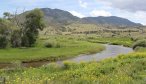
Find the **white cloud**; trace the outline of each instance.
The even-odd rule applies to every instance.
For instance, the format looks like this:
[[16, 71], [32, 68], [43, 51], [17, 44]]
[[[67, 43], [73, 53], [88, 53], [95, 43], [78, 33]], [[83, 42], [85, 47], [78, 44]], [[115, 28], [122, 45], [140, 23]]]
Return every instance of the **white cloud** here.
[[78, 12], [74, 11], [68, 11], [75, 16], [82, 18], [86, 16]]
[[115, 16], [116, 16], [128, 19], [131, 21], [138, 23], [142, 23], [142, 24], [146, 25], [146, 11], [141, 11], [133, 12], [119, 9], [112, 8], [114, 9], [111, 9], [115, 11], [112, 11], [112, 15]]
[[88, 3], [86, 2], [81, 1], [83, 0], [79, 0], [79, 5], [84, 8], [87, 8]]
[[[146, 0], [95, 0], [99, 3], [102, 3], [100, 2], [105, 3], [108, 5], [109, 5], [115, 8], [123, 9], [129, 11], [135, 11], [133, 12], [138, 11], [146, 11], [146, 5], [145, 7]], [[107, 3], [108, 3], [109, 4], [107, 4]]]
[[[96, 11], [95, 10], [90, 13], [90, 15], [95, 16], [103, 15], [105, 16], [109, 15], [107, 16], [111, 15], [125, 18], [137, 23], [141, 23], [145, 25], [146, 25], [146, 5], [145, 7], [146, 0], [138, 1], [140, 0], [96, 0], [98, 5], [99, 3], [101, 7], [100, 8], [102, 10], [107, 10], [103, 12], [98, 13], [100, 12]], [[99, 7], [97, 8], [99, 9]], [[111, 12], [108, 12], [109, 11]]]
[[[135, 22], [141, 23], [145, 25], [146, 23], [146, 11], [138, 11], [134, 13], [132, 12], [124, 11], [126, 12], [122, 11], [116, 14], [118, 14], [119, 14], [120, 17], [127, 18]], [[118, 16], [118, 15], [117, 15], [117, 16]]]
[[134, 16], [130, 18], [133, 18], [138, 21], [138, 22], [143, 24], [146, 25], [146, 11], [138, 11], [133, 15]]
[[101, 16], [111, 16], [113, 15], [109, 12], [104, 10], [94, 10], [90, 12], [90, 15], [94, 17]]

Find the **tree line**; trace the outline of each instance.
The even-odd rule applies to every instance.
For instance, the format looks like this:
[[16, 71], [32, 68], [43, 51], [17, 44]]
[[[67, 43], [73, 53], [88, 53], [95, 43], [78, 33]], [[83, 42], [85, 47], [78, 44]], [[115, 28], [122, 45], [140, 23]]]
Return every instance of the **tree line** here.
[[37, 39], [39, 34], [39, 30], [43, 30], [44, 26], [45, 27], [43, 19], [43, 12], [39, 9], [35, 9], [31, 11], [30, 11], [26, 14], [23, 22], [19, 22], [19, 20], [17, 20], [21, 18], [17, 18], [19, 16], [15, 14], [13, 15], [8, 12], [3, 13], [3, 18], [0, 18], [0, 48], [5, 48], [9, 46], [12, 47], [30, 47], [34, 46], [35, 43]]

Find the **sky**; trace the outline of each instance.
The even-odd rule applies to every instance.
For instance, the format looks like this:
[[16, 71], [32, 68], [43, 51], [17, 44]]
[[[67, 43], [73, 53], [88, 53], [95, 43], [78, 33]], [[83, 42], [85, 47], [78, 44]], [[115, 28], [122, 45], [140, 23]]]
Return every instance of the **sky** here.
[[68, 11], [74, 15], [75, 16], [77, 16], [81, 18], [86, 17], [90, 17], [107, 16], [116, 16], [129, 19], [130, 20], [134, 22], [139, 23], [146, 25], [146, 8], [145, 3], [146, 5], [146, 0], [1, 0], [0, 7], [0, 15], [2, 18], [3, 12], [8, 12], [15, 13], [17, 9], [18, 14], [19, 13], [20, 13], [27, 10], [31, 10], [35, 8], [50, 8], [55, 9], [55, 8], [64, 10]]

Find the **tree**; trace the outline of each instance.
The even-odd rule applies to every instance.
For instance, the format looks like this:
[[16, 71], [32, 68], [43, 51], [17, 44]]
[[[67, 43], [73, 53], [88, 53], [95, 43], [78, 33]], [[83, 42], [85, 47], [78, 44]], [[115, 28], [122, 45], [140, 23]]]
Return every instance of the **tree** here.
[[11, 19], [13, 15], [12, 14], [8, 12], [4, 12], [3, 15], [5, 19], [11, 20]]
[[21, 33], [19, 29], [15, 29], [17, 30], [13, 30], [11, 37], [11, 46], [16, 48], [17, 47], [21, 47]]
[[[12, 28], [14, 29], [11, 29], [11, 31], [10, 38], [8, 39], [11, 44], [12, 47], [21, 47], [21, 40], [22, 34], [21, 36], [22, 33], [21, 32], [22, 26], [20, 22], [17, 14], [17, 9], [14, 15], [12, 15], [12, 14], [8, 12], [4, 12], [3, 14], [4, 18], [3, 16], [3, 22], [5, 19], [5, 25], [6, 25], [10, 28], [8, 29]], [[4, 31], [7, 29], [3, 28], [5, 29], [1, 29], [1, 31], [4, 30]], [[5, 38], [3, 37], [2, 37], [0, 38]], [[7, 20], [7, 25], [6, 23]], [[9, 21], [9, 26], [8, 24]], [[2, 32], [1, 33], [2, 35]]]
[[8, 44], [10, 37], [11, 31], [12, 33], [11, 27], [12, 27], [10, 22], [9, 21], [4, 19], [0, 19], [0, 48], [6, 48]]
[[22, 46], [26, 47], [30, 47], [33, 46], [33, 43], [34, 45], [38, 37], [39, 31], [39, 30], [43, 30], [43, 29], [45, 26], [43, 20], [43, 14], [41, 10], [39, 9], [35, 9], [31, 11], [26, 15], [25, 19], [26, 21], [24, 23], [24, 29], [22, 31], [23, 34], [22, 39]]

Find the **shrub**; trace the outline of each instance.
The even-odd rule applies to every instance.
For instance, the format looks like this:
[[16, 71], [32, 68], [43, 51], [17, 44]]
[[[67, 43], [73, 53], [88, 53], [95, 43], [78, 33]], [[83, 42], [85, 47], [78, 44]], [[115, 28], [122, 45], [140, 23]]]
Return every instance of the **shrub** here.
[[11, 34], [12, 28], [14, 27], [10, 21], [3, 19], [0, 18], [0, 48], [6, 48], [8, 44]]
[[53, 47], [52, 43], [48, 42], [46, 44], [45, 42], [45, 47], [48, 48], [52, 48]]
[[0, 48], [6, 48], [8, 44], [8, 40], [6, 36], [0, 35]]
[[138, 47], [146, 47], [146, 39], [142, 39], [144, 40], [139, 40], [134, 43], [133, 45], [133, 49], [137, 48]]
[[46, 42], [45, 45], [46, 48], [60, 48], [61, 46], [61, 44], [57, 42], [53, 41], [55, 42], [51, 41], [53, 42]]
[[11, 43], [12, 47], [16, 47], [14, 48], [19, 47], [21, 46], [21, 34], [20, 30], [14, 30], [11, 36]]

